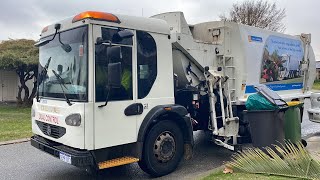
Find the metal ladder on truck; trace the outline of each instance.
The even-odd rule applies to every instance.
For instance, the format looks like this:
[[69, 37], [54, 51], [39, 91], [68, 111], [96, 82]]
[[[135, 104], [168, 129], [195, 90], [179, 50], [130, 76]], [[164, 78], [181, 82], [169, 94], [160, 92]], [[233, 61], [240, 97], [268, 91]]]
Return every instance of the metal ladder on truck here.
[[[232, 64], [227, 66], [223, 57], [223, 66], [224, 70], [228, 69], [232, 69], [233, 75], [231, 78], [225, 74], [225, 71], [222, 71], [222, 67], [217, 68], [217, 70], [212, 70], [208, 67], [205, 68], [204, 76], [206, 78], [209, 96], [210, 108], [210, 112], [211, 122], [209, 127], [212, 131], [213, 137], [219, 137], [212, 140], [217, 144], [231, 150], [235, 150], [235, 146], [233, 146], [237, 144], [237, 138], [239, 127], [239, 118], [233, 116], [232, 104], [235, 100], [231, 98], [231, 91], [235, 92], [235, 78], [234, 76], [235, 68]], [[219, 95], [220, 106], [221, 112], [221, 116], [217, 116], [217, 113], [215, 107], [216, 103], [218, 100], [213, 91], [218, 91]], [[223, 126], [218, 129], [218, 118], [221, 118]], [[232, 82], [233, 89], [230, 89], [229, 85], [229, 81], [233, 81]], [[232, 137], [233, 141], [231, 146], [228, 142]], [[227, 100], [226, 109], [225, 107], [224, 96]], [[232, 62], [233, 60], [232, 56], [231, 58]]]

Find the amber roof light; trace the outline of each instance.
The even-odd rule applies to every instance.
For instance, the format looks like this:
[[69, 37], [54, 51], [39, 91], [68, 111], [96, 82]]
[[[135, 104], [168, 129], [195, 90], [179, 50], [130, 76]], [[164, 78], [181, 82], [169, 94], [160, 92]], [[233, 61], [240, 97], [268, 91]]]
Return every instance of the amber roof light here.
[[117, 16], [114, 15], [110, 13], [99, 12], [93, 11], [85, 11], [87, 12], [83, 12], [75, 16], [72, 21], [73, 23], [79, 21], [83, 20], [84, 19], [90, 19], [106, 21], [110, 22], [121, 23]]

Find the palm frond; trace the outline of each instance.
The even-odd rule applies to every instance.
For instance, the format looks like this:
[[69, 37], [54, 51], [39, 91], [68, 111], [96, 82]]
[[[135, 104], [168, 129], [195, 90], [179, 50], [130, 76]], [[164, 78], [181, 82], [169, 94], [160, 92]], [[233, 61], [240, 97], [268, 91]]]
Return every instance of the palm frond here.
[[320, 179], [320, 162], [313, 159], [309, 152], [305, 149], [301, 143], [295, 144], [288, 142], [280, 146], [274, 145], [274, 148], [266, 147], [264, 151], [258, 148], [248, 148], [240, 152], [236, 153], [232, 156], [231, 161], [227, 163], [227, 166], [243, 172], [258, 174], [267, 174], [283, 176], [296, 178], [311, 179]]

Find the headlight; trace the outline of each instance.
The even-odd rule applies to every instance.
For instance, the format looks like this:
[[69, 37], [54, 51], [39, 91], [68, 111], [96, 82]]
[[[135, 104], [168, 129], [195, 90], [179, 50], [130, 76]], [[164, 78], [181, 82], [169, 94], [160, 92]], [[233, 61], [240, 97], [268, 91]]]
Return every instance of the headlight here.
[[67, 116], [65, 120], [66, 124], [72, 126], [80, 126], [81, 122], [81, 115], [79, 114], [72, 114], [68, 116]]

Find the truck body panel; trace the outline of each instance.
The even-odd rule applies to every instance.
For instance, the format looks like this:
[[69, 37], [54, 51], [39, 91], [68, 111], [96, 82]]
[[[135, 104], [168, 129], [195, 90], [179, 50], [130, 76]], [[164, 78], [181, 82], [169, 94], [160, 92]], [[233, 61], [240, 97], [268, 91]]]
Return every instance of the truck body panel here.
[[[230, 22], [215, 21], [202, 23], [188, 26], [182, 12], [170, 12], [152, 16], [167, 21], [170, 27], [172, 37], [172, 42], [180, 44], [186, 52], [184, 54], [188, 53], [192, 57], [188, 57], [187, 62], [192, 61], [189, 59], [194, 59], [202, 68], [206, 66], [223, 67], [223, 71], [230, 77], [230, 87], [235, 91], [231, 93], [232, 99], [238, 104], [243, 104], [248, 96], [255, 91], [252, 85], [261, 83], [265, 84], [273, 90], [278, 92], [280, 96], [288, 100], [310, 96], [310, 88], [315, 76], [315, 68], [309, 68], [307, 73], [309, 77], [307, 82], [303, 82], [303, 73], [301, 70], [301, 64], [305, 57], [305, 45], [302, 41], [300, 36], [293, 36], [270, 31]], [[286, 54], [291, 57], [291, 61], [286, 64], [290, 73], [290, 77], [280, 77], [280, 70], [283, 66], [281, 60], [281, 54]], [[181, 69], [181, 65], [177, 65], [175, 73], [180, 74], [182, 85], [194, 78]], [[308, 59], [309, 67], [313, 67], [315, 60], [311, 45], [308, 54]], [[267, 68], [264, 62], [268, 60], [272, 64]], [[268, 69], [271, 75], [265, 75]], [[173, 60], [181, 58], [173, 56]], [[303, 90], [303, 84], [306, 84], [305, 90]]]

